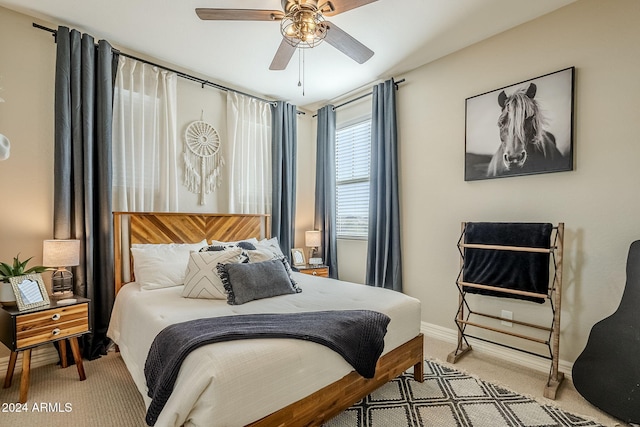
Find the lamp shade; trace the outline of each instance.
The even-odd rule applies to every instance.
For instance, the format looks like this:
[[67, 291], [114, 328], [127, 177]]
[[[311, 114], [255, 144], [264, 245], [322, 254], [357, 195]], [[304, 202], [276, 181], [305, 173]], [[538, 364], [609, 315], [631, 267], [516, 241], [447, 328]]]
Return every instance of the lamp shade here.
[[62, 267], [75, 266], [79, 265], [80, 240], [75, 240], [55, 239], [53, 240], [45, 240], [43, 244], [43, 265], [47, 267]]
[[321, 245], [321, 232], [316, 230], [312, 230], [314, 231], [306, 231], [305, 234], [305, 245], [308, 247], [320, 247]]

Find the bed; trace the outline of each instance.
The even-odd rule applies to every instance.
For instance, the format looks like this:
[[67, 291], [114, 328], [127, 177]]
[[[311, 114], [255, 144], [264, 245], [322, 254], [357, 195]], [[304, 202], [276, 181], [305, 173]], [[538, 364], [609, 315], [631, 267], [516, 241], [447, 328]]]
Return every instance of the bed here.
[[252, 238], [263, 239], [268, 237], [269, 216], [259, 215], [180, 214], [158, 213], [114, 213], [116, 284], [117, 295], [107, 335], [118, 345], [122, 357], [148, 408], [149, 402], [144, 372], [145, 361], [154, 337], [167, 325], [205, 317], [265, 313], [288, 313], [330, 310], [373, 310], [386, 314], [391, 319], [384, 340], [384, 349], [378, 361], [374, 378], [367, 379], [358, 374], [340, 355], [321, 345], [308, 341], [280, 338], [239, 340], [206, 345], [194, 351], [184, 360], [172, 393], [156, 422], [155, 426], [222, 426], [241, 425], [264, 426], [293, 425], [319, 425], [341, 412], [383, 384], [411, 368], [417, 381], [423, 378], [423, 337], [420, 333], [420, 301], [397, 292], [293, 272], [292, 277], [303, 292], [253, 301], [240, 305], [230, 305], [224, 300], [182, 298], [182, 285], [145, 291], [131, 276], [133, 269], [129, 251], [130, 245], [228, 241], [234, 241]]

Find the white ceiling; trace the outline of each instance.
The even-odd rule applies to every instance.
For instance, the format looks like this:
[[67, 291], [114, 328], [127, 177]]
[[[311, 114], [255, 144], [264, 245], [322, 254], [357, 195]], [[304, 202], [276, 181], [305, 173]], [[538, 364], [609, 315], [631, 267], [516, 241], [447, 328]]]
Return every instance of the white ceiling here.
[[381, 0], [341, 14], [328, 19], [374, 51], [375, 55], [362, 66], [326, 43], [305, 51], [304, 74], [304, 97], [299, 85], [299, 61], [296, 53], [285, 71], [269, 71], [269, 66], [281, 40], [278, 22], [201, 21], [193, 11], [197, 7], [266, 9], [281, 9], [281, 0], [102, 0], [0, 0], [0, 5], [50, 22], [59, 23], [91, 34], [98, 39], [105, 39], [120, 49], [137, 52], [202, 75], [217, 83], [270, 99], [283, 99], [299, 106], [314, 109], [320, 104], [383, 79], [395, 76], [571, 3], [576, 0]]

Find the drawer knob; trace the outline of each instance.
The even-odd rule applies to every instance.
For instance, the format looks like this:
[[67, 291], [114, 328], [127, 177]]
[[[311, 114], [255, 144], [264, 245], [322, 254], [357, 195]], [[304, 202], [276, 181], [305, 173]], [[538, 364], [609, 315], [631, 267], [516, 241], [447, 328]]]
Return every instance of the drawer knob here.
[[55, 321], [60, 319], [60, 317], [61, 317], [59, 313], [55, 313], [57, 314], [52, 315], [51, 319]]
[[55, 328], [52, 332], [52, 335], [56, 336], [60, 334], [61, 330], [59, 328]]
[[313, 271], [312, 274], [312, 275], [316, 276], [317, 275], [317, 271]]

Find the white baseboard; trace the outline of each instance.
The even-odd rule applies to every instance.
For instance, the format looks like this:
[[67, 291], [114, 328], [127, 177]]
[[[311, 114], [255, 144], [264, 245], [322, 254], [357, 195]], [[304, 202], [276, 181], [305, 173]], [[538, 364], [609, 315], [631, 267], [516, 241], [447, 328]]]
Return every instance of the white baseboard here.
[[[32, 369], [37, 367], [59, 362], [59, 357], [54, 345], [42, 345], [44, 346], [37, 347], [32, 350], [30, 367]], [[6, 372], [9, 360], [9, 356], [0, 358], [0, 372], [4, 374]], [[22, 371], [22, 352], [19, 352], [14, 372], [14, 374]]]
[[[538, 357], [500, 346], [471, 338], [467, 338], [472, 346], [474, 352], [482, 353], [504, 360], [538, 371], [543, 372], [548, 374], [550, 369], [550, 361], [546, 359]], [[421, 331], [425, 336], [451, 343], [452, 345], [452, 351], [454, 350], [458, 339], [457, 330], [446, 328], [425, 322], [421, 322]], [[563, 373], [567, 378], [571, 378], [572, 369], [573, 363], [559, 359], [558, 366], [558, 370]]]

